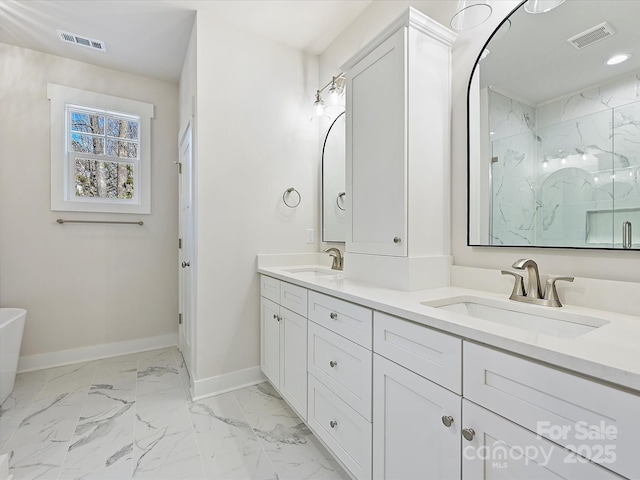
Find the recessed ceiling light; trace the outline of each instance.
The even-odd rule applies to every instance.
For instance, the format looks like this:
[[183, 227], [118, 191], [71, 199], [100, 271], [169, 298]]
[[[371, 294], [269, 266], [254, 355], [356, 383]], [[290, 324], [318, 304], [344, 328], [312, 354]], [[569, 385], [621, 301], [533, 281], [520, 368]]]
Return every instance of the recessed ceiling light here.
[[619, 54], [611, 57], [606, 61], [606, 65], [614, 65], [619, 64], [627, 60], [631, 57], [631, 54]]

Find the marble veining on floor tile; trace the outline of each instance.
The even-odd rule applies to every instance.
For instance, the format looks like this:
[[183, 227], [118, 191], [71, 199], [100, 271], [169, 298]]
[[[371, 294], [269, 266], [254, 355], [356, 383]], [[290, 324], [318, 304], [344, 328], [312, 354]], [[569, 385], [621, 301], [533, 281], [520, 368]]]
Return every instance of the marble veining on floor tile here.
[[190, 378], [181, 354], [176, 348], [166, 348], [17, 375], [15, 390], [0, 407], [0, 454], [10, 454], [10, 472], [16, 480], [131, 480], [135, 479], [184, 480], [348, 480], [347, 475], [269, 383], [263, 383], [195, 402], [190, 397]]

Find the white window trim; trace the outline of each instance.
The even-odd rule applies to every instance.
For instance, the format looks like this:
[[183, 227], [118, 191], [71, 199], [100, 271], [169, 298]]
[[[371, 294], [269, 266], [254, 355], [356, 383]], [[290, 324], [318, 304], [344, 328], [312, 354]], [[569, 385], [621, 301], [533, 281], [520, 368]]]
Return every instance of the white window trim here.
[[[47, 95], [51, 103], [51, 211], [99, 212], [114, 213], [151, 214], [151, 120], [154, 116], [154, 105], [124, 98], [48, 83], [47, 88]], [[136, 180], [136, 200], [118, 203], [110, 199], [99, 200], [75, 199], [74, 190], [70, 184], [71, 176], [66, 148], [67, 137], [66, 133], [66, 108], [68, 104], [101, 109], [119, 113], [136, 115], [140, 117], [139, 161], [136, 173], [139, 177]]]

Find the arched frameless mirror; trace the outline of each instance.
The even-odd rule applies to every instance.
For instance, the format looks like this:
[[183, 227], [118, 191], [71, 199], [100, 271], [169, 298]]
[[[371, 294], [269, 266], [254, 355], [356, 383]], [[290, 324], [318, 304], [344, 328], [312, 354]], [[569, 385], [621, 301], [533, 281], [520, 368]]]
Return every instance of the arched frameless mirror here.
[[322, 237], [323, 242], [345, 242], [346, 219], [345, 202], [345, 176], [346, 172], [345, 159], [346, 133], [345, 113], [343, 110], [331, 124], [324, 139], [322, 154], [322, 222], [323, 226]]
[[[636, 25], [640, 14], [640, 1], [612, 0], [568, 0], [553, 10], [538, 14], [527, 13], [522, 2], [489, 38], [476, 64], [469, 83], [468, 102], [468, 244], [472, 246], [520, 246], [616, 249], [640, 247], [640, 31]], [[620, 54], [632, 55], [625, 62], [608, 65], [608, 60]]]

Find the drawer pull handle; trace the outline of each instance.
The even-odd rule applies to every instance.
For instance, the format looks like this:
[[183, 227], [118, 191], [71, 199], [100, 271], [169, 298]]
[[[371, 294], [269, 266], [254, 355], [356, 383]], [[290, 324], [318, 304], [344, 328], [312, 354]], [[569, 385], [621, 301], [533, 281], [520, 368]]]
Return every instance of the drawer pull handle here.
[[337, 421], [332, 420], [331, 422], [330, 420], [330, 427], [333, 429], [334, 428], [338, 425]]
[[338, 317], [337, 313], [333, 312], [331, 313], [330, 314], [330, 318], [334, 320], [337, 319], [337, 315]]
[[464, 438], [468, 441], [472, 441], [475, 435], [475, 431], [471, 428], [464, 428], [466, 429], [462, 429], [462, 434]]
[[454, 421], [454, 418], [451, 416], [444, 415], [446, 416], [442, 416], [442, 423], [447, 427], [451, 427]]
[[332, 368], [336, 367], [338, 363], [336, 362], [338, 361], [330, 361], [329, 364], [331, 368]]

